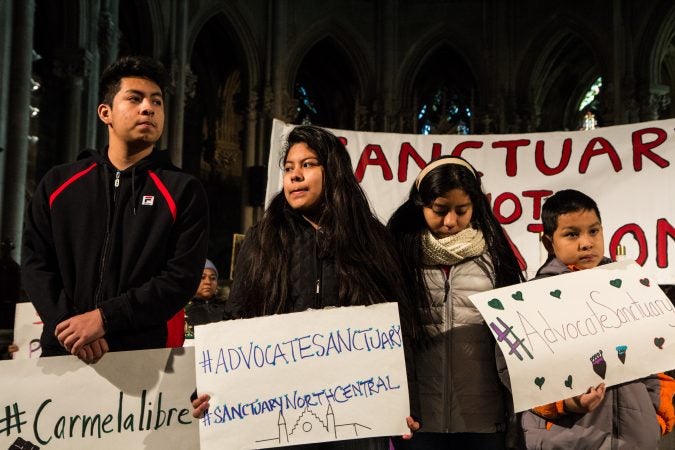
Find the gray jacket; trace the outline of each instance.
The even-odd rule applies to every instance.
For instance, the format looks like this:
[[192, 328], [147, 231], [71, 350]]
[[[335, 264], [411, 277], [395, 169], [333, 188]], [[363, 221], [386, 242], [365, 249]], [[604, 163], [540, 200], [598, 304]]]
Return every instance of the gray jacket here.
[[467, 296], [475, 293], [493, 289], [492, 270], [489, 260], [484, 255], [450, 267], [448, 276], [440, 266], [430, 266], [425, 269], [425, 279], [431, 298], [431, 317], [425, 318], [425, 327], [431, 337], [431, 342], [415, 352], [416, 374], [418, 384], [423, 430], [427, 432], [459, 432], [492, 433], [503, 430], [505, 422], [504, 393], [495, 368], [494, 340], [482, 317]]

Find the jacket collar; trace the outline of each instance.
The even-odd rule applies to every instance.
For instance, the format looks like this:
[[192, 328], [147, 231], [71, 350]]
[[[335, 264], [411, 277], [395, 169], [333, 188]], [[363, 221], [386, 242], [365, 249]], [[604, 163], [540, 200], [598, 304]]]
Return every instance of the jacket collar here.
[[[535, 277], [543, 277], [555, 275], [572, 272], [572, 270], [560, 260], [554, 256], [549, 256], [547, 260], [537, 272]], [[602, 265], [607, 264], [613, 262], [609, 257], [603, 257], [598, 265]]]
[[[175, 168], [170, 159], [169, 152], [160, 150], [155, 147], [151, 153], [131, 166], [120, 172], [124, 173], [133, 172], [137, 173], [160, 167], [165, 168]], [[90, 158], [105, 167], [113, 171], [117, 171], [108, 158], [108, 146], [98, 150], [86, 149], [78, 155], [78, 160], [81, 160]]]

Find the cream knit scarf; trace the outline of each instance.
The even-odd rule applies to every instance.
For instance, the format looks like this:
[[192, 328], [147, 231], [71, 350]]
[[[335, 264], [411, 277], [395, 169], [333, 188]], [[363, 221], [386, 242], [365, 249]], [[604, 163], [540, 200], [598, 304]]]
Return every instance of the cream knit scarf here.
[[471, 228], [467, 228], [458, 233], [447, 237], [437, 239], [428, 229], [421, 235], [424, 256], [423, 260], [425, 265], [453, 265], [465, 259], [481, 255], [484, 251], [486, 246], [482, 231]]

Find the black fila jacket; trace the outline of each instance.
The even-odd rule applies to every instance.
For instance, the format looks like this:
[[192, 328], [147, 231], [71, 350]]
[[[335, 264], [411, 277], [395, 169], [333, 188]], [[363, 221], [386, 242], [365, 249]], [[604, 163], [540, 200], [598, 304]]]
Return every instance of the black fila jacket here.
[[69, 317], [99, 308], [103, 315], [107, 341], [111, 351], [157, 348], [176, 345], [168, 331], [179, 312], [194, 294], [200, 280], [207, 251], [209, 218], [207, 199], [201, 183], [194, 177], [182, 172], [170, 163], [167, 152], [154, 150], [150, 155], [124, 171], [119, 171], [110, 164], [106, 149], [99, 152], [89, 151], [82, 154], [77, 162], [55, 167], [48, 172], [37, 187], [25, 220], [22, 249], [22, 284], [44, 323], [41, 341], [43, 356], [67, 354], [53, 335], [56, 325]]

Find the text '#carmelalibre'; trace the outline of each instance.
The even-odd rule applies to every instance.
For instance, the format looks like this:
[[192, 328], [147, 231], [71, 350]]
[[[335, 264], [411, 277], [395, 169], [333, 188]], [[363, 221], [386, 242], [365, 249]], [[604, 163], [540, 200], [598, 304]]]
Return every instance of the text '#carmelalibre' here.
[[221, 404], [206, 412], [201, 421], [204, 426], [219, 424], [276, 411], [282, 413], [287, 410], [300, 410], [332, 403], [344, 403], [357, 398], [366, 398], [381, 395], [391, 390], [399, 390], [401, 385], [392, 383], [389, 375], [382, 375], [354, 381], [325, 388], [315, 392], [307, 393], [299, 393], [296, 389], [292, 394], [288, 393], [263, 400], [258, 399], [248, 402], [239, 402], [235, 405]]
[[[155, 398], [147, 397], [147, 391], [143, 390], [139, 399], [125, 397], [124, 392], [119, 392], [116, 408], [110, 411], [93, 414], [73, 414], [54, 417], [54, 411], [59, 411], [61, 407], [55, 406], [52, 399], [46, 399], [38, 407], [34, 417], [33, 426], [33, 432], [38, 443], [45, 446], [54, 438], [58, 440], [80, 438], [96, 438], [101, 439], [108, 434], [120, 433], [147, 432], [166, 428], [191, 424], [190, 410], [186, 408], [178, 408], [170, 405], [162, 404], [162, 392]], [[28, 422], [20, 422], [20, 425], [28, 425]], [[14, 407], [18, 410], [18, 406], [15, 402]], [[23, 411], [16, 414], [25, 414]], [[21, 431], [21, 426], [16, 427]]]
[[251, 342], [246, 345], [231, 348], [207, 349], [202, 351], [202, 357], [199, 363], [204, 373], [223, 374], [238, 370], [251, 370], [279, 364], [291, 364], [310, 358], [316, 358], [329, 357], [346, 352], [363, 352], [389, 350], [403, 347], [400, 324], [393, 324], [389, 328], [381, 329], [377, 328], [357, 329], [348, 328], [331, 331], [325, 334], [317, 333], [293, 338], [282, 342], [266, 343]]

